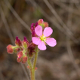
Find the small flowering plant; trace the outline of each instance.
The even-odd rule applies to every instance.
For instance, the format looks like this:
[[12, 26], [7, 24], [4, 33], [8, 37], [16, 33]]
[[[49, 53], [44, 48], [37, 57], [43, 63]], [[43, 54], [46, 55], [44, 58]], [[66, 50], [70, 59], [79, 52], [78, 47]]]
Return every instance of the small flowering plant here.
[[[22, 42], [18, 37], [16, 37], [15, 42], [15, 46], [11, 45], [8, 45], [7, 48], [7, 52], [10, 54], [17, 53], [17, 62], [19, 62], [26, 63], [27, 61], [28, 66], [26, 67], [30, 70], [31, 80], [35, 80], [35, 70], [38, 68], [36, 66], [37, 58], [39, 50], [46, 50], [46, 45], [49, 45], [50, 47], [54, 47], [57, 43], [55, 39], [53, 38], [51, 38], [51, 34], [53, 33], [53, 29], [51, 27], [47, 27], [49, 26], [48, 23], [43, 21], [43, 19], [39, 19], [36, 23], [32, 23], [31, 26], [30, 30], [31, 29], [32, 36], [32, 40], [29, 42], [25, 36]], [[34, 55], [34, 61], [33, 62], [31, 61], [33, 57]]]

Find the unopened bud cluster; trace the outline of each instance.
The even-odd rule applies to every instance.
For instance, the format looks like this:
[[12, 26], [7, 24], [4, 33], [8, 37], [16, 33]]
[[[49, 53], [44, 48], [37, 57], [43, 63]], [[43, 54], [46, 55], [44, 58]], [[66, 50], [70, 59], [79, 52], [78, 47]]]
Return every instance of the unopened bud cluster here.
[[32, 43], [33, 42], [28, 42], [27, 38], [25, 36], [23, 41], [22, 41], [17, 37], [16, 37], [15, 42], [15, 46], [9, 45], [7, 47], [7, 52], [10, 54], [17, 53], [17, 62], [20, 62], [25, 63], [27, 60], [29, 55], [29, 57], [31, 57], [33, 52], [34, 52], [35, 46], [37, 46]]

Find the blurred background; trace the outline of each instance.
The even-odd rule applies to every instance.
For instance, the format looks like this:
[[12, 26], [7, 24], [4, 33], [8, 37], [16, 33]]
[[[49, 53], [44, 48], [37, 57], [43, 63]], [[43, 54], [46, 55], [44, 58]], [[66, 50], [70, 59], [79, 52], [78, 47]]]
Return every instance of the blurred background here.
[[53, 31], [52, 37], [53, 37], [57, 40], [57, 44], [56, 46], [51, 48], [52, 47], [47, 46], [47, 50], [45, 51], [40, 51], [38, 56], [37, 65], [38, 68], [36, 72], [36, 80], [80, 80], [80, 0], [0, 0], [0, 80], [30, 80], [28, 68], [27, 70], [26, 66], [27, 68], [27, 64], [23, 64], [19, 63], [16, 61], [17, 57], [15, 53], [11, 55], [7, 53], [6, 46], [9, 44], [14, 44], [15, 37], [18, 36], [22, 41], [23, 39], [23, 37], [26, 36], [28, 40], [31, 40], [31, 36], [30, 29], [31, 23], [35, 23], [39, 19], [44, 19], [44, 21], [48, 22], [50, 27], [52, 27]]

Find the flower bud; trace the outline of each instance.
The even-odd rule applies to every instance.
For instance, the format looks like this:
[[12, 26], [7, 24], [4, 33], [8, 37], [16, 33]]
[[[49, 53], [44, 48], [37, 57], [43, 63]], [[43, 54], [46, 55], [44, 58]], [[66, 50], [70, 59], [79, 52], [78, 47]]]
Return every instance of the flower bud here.
[[17, 58], [17, 62], [21, 62], [21, 58]]
[[13, 47], [12, 45], [8, 45], [7, 48], [7, 52], [11, 54], [14, 52]]
[[38, 22], [38, 24], [42, 24], [43, 23], [43, 19], [39, 19]]
[[23, 55], [22, 51], [21, 51], [17, 53], [18, 58], [21, 58]]
[[49, 26], [47, 22], [44, 22], [44, 27], [48, 27]]
[[27, 60], [27, 56], [24, 56], [22, 59], [22, 63], [25, 63]]
[[24, 40], [22, 42], [23, 47], [26, 49], [28, 48], [29, 43], [26, 37], [24, 37]]
[[32, 40], [29, 44], [28, 50], [30, 58], [31, 57], [33, 56], [33, 52], [35, 52], [35, 49], [36, 45], [32, 43]]
[[31, 26], [30, 30], [31, 28], [31, 33], [34, 29], [34, 23], [32, 23]]
[[21, 40], [17, 37], [16, 36], [15, 44], [19, 46], [21, 46], [22, 45]]
[[35, 37], [36, 35], [35, 30], [33, 30], [32, 33], [32, 37]]
[[37, 21], [35, 24], [35, 28], [38, 24], [38, 23]]
[[26, 42], [28, 44], [29, 43], [26, 37], [24, 37], [24, 42]]

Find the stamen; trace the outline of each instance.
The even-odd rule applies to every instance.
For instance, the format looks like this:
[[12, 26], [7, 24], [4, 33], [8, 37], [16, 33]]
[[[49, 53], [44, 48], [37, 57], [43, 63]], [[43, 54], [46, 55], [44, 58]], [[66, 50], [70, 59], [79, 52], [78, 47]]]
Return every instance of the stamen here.
[[40, 40], [45, 42], [46, 40], [46, 38], [43, 34], [40, 38]]

